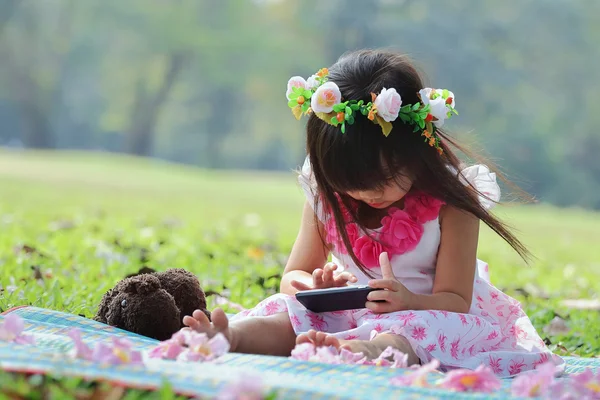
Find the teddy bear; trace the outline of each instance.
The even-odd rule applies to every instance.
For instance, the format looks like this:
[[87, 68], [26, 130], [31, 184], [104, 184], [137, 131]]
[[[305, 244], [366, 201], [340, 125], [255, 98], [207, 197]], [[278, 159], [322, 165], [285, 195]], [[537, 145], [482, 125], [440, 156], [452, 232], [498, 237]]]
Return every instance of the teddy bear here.
[[205, 294], [200, 285], [198, 278], [193, 274], [183, 269], [170, 269], [163, 272], [142, 273], [128, 277], [120, 281], [103, 296], [94, 320], [128, 331], [159, 340], [166, 340], [183, 327], [182, 320], [184, 316], [191, 315], [195, 309], [202, 310], [210, 320], [210, 313], [207, 309]]

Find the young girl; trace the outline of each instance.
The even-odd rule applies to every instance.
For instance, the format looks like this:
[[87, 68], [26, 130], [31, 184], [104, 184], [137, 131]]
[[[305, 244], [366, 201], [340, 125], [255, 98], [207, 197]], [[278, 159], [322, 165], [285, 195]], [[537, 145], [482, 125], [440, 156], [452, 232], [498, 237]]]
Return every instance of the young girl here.
[[[288, 355], [297, 343], [311, 342], [318, 346], [343, 347], [375, 359], [389, 345], [408, 354], [410, 363], [424, 363], [437, 358], [445, 370], [457, 367], [474, 369], [484, 363], [500, 376], [513, 376], [550, 360], [558, 365], [564, 362], [548, 350], [518, 302], [495, 288], [489, 281], [488, 265], [476, 258], [480, 221], [484, 222], [525, 258], [528, 251], [489, 210], [501, 198], [495, 175], [482, 165], [463, 168], [451, 148], [461, 148], [440, 129], [455, 110], [454, 94], [446, 90], [425, 88], [416, 70], [403, 55], [385, 51], [359, 51], [344, 56], [329, 69], [323, 69], [306, 81], [298, 76], [288, 82], [287, 98], [295, 116], [308, 115], [307, 134], [308, 155], [298, 179], [307, 197], [299, 232], [281, 281], [281, 293], [262, 301], [259, 305], [228, 320], [222, 310], [214, 310], [211, 324], [201, 310], [183, 319], [190, 328], [211, 334], [222, 332], [229, 339], [232, 351], [259, 354]], [[307, 310], [294, 297], [296, 291], [366, 283], [377, 290], [370, 293], [364, 309], [317, 314]], [[329, 253], [334, 261], [327, 263]]]

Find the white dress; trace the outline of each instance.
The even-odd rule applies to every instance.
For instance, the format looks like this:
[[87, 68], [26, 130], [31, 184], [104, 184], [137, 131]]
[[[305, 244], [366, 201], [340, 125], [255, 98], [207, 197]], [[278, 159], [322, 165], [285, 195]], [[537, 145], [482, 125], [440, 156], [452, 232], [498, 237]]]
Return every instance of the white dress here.
[[[439, 360], [443, 369], [462, 368], [474, 369], [483, 364], [488, 365], [499, 377], [513, 376], [551, 360], [558, 365], [564, 365], [564, 361], [547, 348], [517, 301], [500, 291], [490, 283], [487, 263], [478, 260], [471, 308], [467, 314], [432, 310], [411, 310], [380, 314], [365, 309], [317, 314], [309, 311], [292, 296], [277, 294], [262, 301], [256, 307], [234, 316], [232, 320], [253, 316], [265, 316], [286, 311], [297, 335], [312, 329], [330, 333], [342, 339], [370, 340], [382, 332], [402, 335], [407, 339], [423, 364], [435, 358]], [[419, 294], [431, 294], [435, 277], [436, 260], [440, 239], [439, 209], [443, 203], [431, 198], [423, 197], [415, 199], [407, 197], [405, 210], [391, 210], [390, 216], [384, 218], [382, 228], [371, 232], [377, 235], [387, 234], [396, 235], [398, 246], [387, 249], [395, 276], [410, 290]], [[340, 245], [336, 245], [336, 233], [332, 218], [319, 206], [315, 211], [320, 220], [325, 224], [330, 242], [335, 244], [332, 256], [339, 269], [350, 271], [358, 278], [357, 284], [366, 284], [370, 278], [362, 273]], [[474, 165], [462, 171], [462, 177], [491, 199], [499, 200], [500, 192], [495, 175], [482, 165]], [[377, 255], [383, 250], [356, 230], [349, 227], [348, 232], [355, 252], [375, 276], [381, 276], [380, 270], [376, 265]], [[310, 203], [314, 206], [315, 184], [307, 158], [299, 180]], [[484, 205], [489, 208], [495, 203], [481, 197]]]

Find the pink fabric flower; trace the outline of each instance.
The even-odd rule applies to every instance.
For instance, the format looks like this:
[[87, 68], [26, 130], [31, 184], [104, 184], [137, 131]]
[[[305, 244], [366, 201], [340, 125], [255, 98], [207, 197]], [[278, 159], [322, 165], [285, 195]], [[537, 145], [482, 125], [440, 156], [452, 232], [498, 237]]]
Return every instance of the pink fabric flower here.
[[401, 97], [397, 92], [395, 88], [391, 88], [389, 89], [383, 88], [379, 95], [378, 94], [373, 104], [377, 107], [377, 115], [381, 116], [384, 120], [388, 122], [392, 122], [396, 120], [398, 116], [402, 102]]
[[341, 102], [341, 93], [339, 88], [334, 82], [328, 81], [319, 87], [315, 92], [311, 98], [311, 107], [315, 113], [329, 113], [333, 110], [333, 106]]
[[23, 334], [25, 327], [23, 319], [19, 316], [11, 313], [4, 317], [2, 323], [0, 323], [0, 341], [12, 342], [16, 344], [25, 345], [33, 345], [34, 341], [33, 337], [29, 335]]
[[433, 220], [438, 217], [441, 208], [445, 203], [442, 201], [431, 196], [422, 193], [407, 196], [405, 200], [405, 209], [418, 223], [422, 224]]
[[[347, 254], [348, 252], [343, 242], [341, 237], [338, 233], [335, 223], [335, 219], [332, 217], [326, 222], [325, 226], [326, 234], [326, 238], [327, 242], [333, 244], [339, 253]], [[346, 232], [348, 236], [350, 243], [354, 244], [359, 237], [359, 233], [357, 225], [353, 223], [346, 224]]]
[[300, 88], [306, 89], [307, 87], [307, 83], [304, 78], [303, 78], [299, 76], [293, 76], [295, 77], [290, 78], [287, 84], [286, 97], [289, 101], [290, 99], [290, 95], [292, 92], [294, 87], [302, 87]]
[[511, 386], [511, 393], [517, 397], [536, 397], [546, 394], [554, 380], [554, 376], [558, 368], [553, 363], [549, 362], [541, 365], [534, 371], [517, 376], [514, 380]]
[[379, 258], [380, 254], [384, 251], [381, 244], [373, 240], [367, 236], [361, 236], [354, 242], [353, 251], [359, 260], [362, 261], [367, 268], [374, 268], [379, 266]]
[[[367, 360], [363, 353], [354, 353], [344, 348], [339, 350], [332, 346], [324, 347], [317, 347], [310, 343], [303, 343], [295, 346], [291, 353], [290, 358], [303, 361], [317, 362], [331, 364], [348, 364], [367, 365], [394, 368], [406, 368], [408, 359], [407, 355], [391, 347], [386, 348], [379, 357], [373, 360]], [[392, 360], [388, 360], [391, 356]]]
[[203, 333], [198, 333], [194, 331], [190, 331], [191, 334], [186, 343], [188, 348], [182, 353], [180, 358], [186, 361], [211, 361], [227, 353], [230, 348], [229, 342], [222, 333], [218, 333], [213, 337], [209, 339], [207, 335]]
[[448, 372], [445, 378], [439, 383], [440, 387], [451, 390], [465, 392], [463, 391], [476, 392], [492, 392], [501, 388], [502, 384], [500, 379], [496, 376], [490, 368], [484, 365], [480, 365], [476, 370], [459, 369]]
[[432, 361], [417, 368], [414, 368], [413, 371], [397, 377], [392, 378], [390, 381], [391, 384], [400, 386], [426, 387], [430, 385], [427, 382], [427, 376], [438, 369], [440, 365], [439, 360], [433, 359]]
[[[390, 346], [389, 345], [376, 359], [364, 362], [365, 365], [370, 365], [387, 367], [396, 368], [407, 368], [408, 364], [408, 355]], [[392, 361], [388, 360], [391, 356]]]
[[238, 377], [237, 381], [232, 384], [229, 384], [224, 387], [215, 398], [217, 400], [263, 400], [267, 396], [264, 385], [260, 376], [256, 374], [251, 374], [244, 372]]
[[[396, 209], [392, 209], [390, 214], [382, 219], [383, 227], [381, 233], [381, 239], [387, 246], [394, 250], [392, 254], [402, 254], [412, 250], [417, 246], [423, 234], [423, 227], [410, 217], [408, 213], [402, 210]], [[378, 252], [376, 259], [377, 261], [381, 251]]]

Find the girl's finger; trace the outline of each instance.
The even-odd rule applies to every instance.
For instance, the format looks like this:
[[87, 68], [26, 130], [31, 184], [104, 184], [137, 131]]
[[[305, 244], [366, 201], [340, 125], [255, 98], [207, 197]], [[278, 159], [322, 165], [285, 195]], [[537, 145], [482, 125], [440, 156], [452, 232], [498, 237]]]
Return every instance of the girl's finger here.
[[313, 282], [315, 287], [319, 287], [322, 286], [323, 282], [323, 276], [324, 272], [323, 269], [318, 268], [313, 271]]
[[368, 301], [365, 306], [368, 309], [375, 313], [385, 313], [392, 312], [393, 310], [393, 306], [391, 303], [387, 302], [376, 302]]
[[375, 290], [377, 291], [373, 291], [368, 294], [367, 299], [372, 302], [377, 301], [389, 301], [391, 293], [393, 293], [388, 290]]
[[302, 282], [294, 280], [293, 280], [290, 282], [291, 286], [300, 291], [309, 290], [313, 289], [313, 288], [306, 284]]
[[371, 288], [380, 289], [385, 289], [393, 291], [396, 291], [398, 282], [394, 280], [390, 279], [381, 279], [377, 280], [373, 280], [369, 281], [369, 285]]
[[354, 283], [358, 280], [357, 279], [354, 275], [349, 272], [343, 272], [333, 278], [336, 284], [344, 285], [348, 282]]

